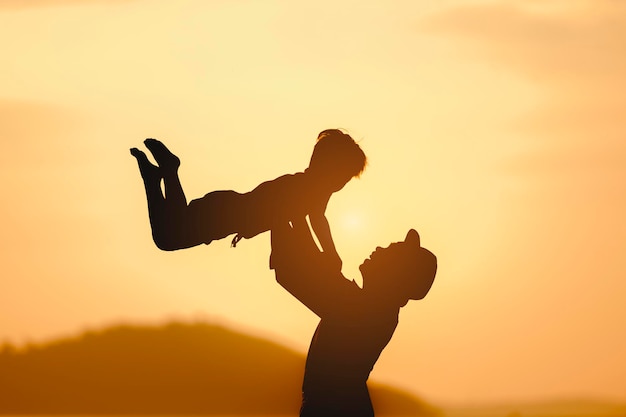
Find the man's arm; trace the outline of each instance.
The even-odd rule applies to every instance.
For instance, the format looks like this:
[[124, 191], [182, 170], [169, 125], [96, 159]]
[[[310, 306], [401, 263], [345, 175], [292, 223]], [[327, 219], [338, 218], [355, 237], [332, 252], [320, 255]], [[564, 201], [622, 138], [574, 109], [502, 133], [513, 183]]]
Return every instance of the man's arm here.
[[271, 263], [276, 275], [277, 282], [295, 297], [320, 317], [324, 316], [335, 311], [338, 305], [343, 305], [351, 287], [351, 283], [344, 278], [320, 252], [317, 248], [307, 225], [297, 224], [291, 227], [287, 222], [272, 229], [271, 234], [272, 253], [271, 258]]

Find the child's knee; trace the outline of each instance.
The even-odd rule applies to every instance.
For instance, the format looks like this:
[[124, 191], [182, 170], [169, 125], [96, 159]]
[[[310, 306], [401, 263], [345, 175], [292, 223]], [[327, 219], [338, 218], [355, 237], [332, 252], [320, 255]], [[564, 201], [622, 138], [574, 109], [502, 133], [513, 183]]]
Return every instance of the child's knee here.
[[167, 251], [173, 251], [181, 248], [176, 244], [176, 240], [172, 238], [171, 234], [165, 233], [153, 233], [153, 240], [155, 244], [160, 250]]

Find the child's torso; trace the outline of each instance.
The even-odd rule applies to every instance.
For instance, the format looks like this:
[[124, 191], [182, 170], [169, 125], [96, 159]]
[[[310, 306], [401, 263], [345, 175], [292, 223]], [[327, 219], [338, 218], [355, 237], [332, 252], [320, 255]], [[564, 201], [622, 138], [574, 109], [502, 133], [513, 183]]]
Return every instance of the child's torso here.
[[287, 221], [297, 218], [301, 218], [315, 211], [324, 210], [330, 195], [322, 191], [311, 182], [305, 173], [287, 174], [275, 179], [261, 183], [253, 190], [242, 195], [244, 199], [244, 211], [243, 215], [246, 230], [240, 233], [245, 237], [249, 237], [270, 229], [277, 221]]

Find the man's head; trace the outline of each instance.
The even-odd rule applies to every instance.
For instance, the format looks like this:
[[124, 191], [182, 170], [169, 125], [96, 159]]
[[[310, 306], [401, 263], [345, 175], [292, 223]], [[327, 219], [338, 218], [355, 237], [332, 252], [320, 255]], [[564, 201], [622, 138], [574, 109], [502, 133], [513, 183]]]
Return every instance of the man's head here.
[[434, 280], [437, 268], [437, 260], [434, 254], [421, 246], [419, 234], [412, 228], [407, 234], [404, 241], [393, 243], [386, 248], [377, 248], [359, 267], [363, 277], [364, 290], [389, 298], [396, 300], [403, 306], [410, 299], [423, 299], [430, 289]]

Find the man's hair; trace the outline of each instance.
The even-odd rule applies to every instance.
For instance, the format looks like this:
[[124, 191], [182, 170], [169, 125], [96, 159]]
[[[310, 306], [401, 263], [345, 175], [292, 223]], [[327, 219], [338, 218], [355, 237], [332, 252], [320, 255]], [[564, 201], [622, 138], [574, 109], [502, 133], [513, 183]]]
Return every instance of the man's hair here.
[[427, 249], [420, 247], [413, 260], [413, 268], [412, 272], [414, 281], [411, 286], [410, 299], [418, 300], [424, 298], [429, 291], [434, 281], [437, 269], [437, 259], [435, 255]]
[[398, 281], [404, 283], [400, 286], [407, 291], [406, 296], [410, 299], [418, 300], [424, 298], [429, 291], [434, 281], [437, 269], [437, 258], [432, 252], [421, 246], [419, 234], [413, 229], [408, 232], [404, 242], [400, 243], [398, 250], [398, 257], [400, 261], [395, 266]]
[[366, 167], [367, 159], [364, 153], [360, 147], [351, 136], [338, 129], [328, 129], [321, 132], [318, 136], [309, 165], [312, 169], [324, 169], [328, 167], [337, 167], [342, 166], [348, 170], [355, 177], [359, 177]]

